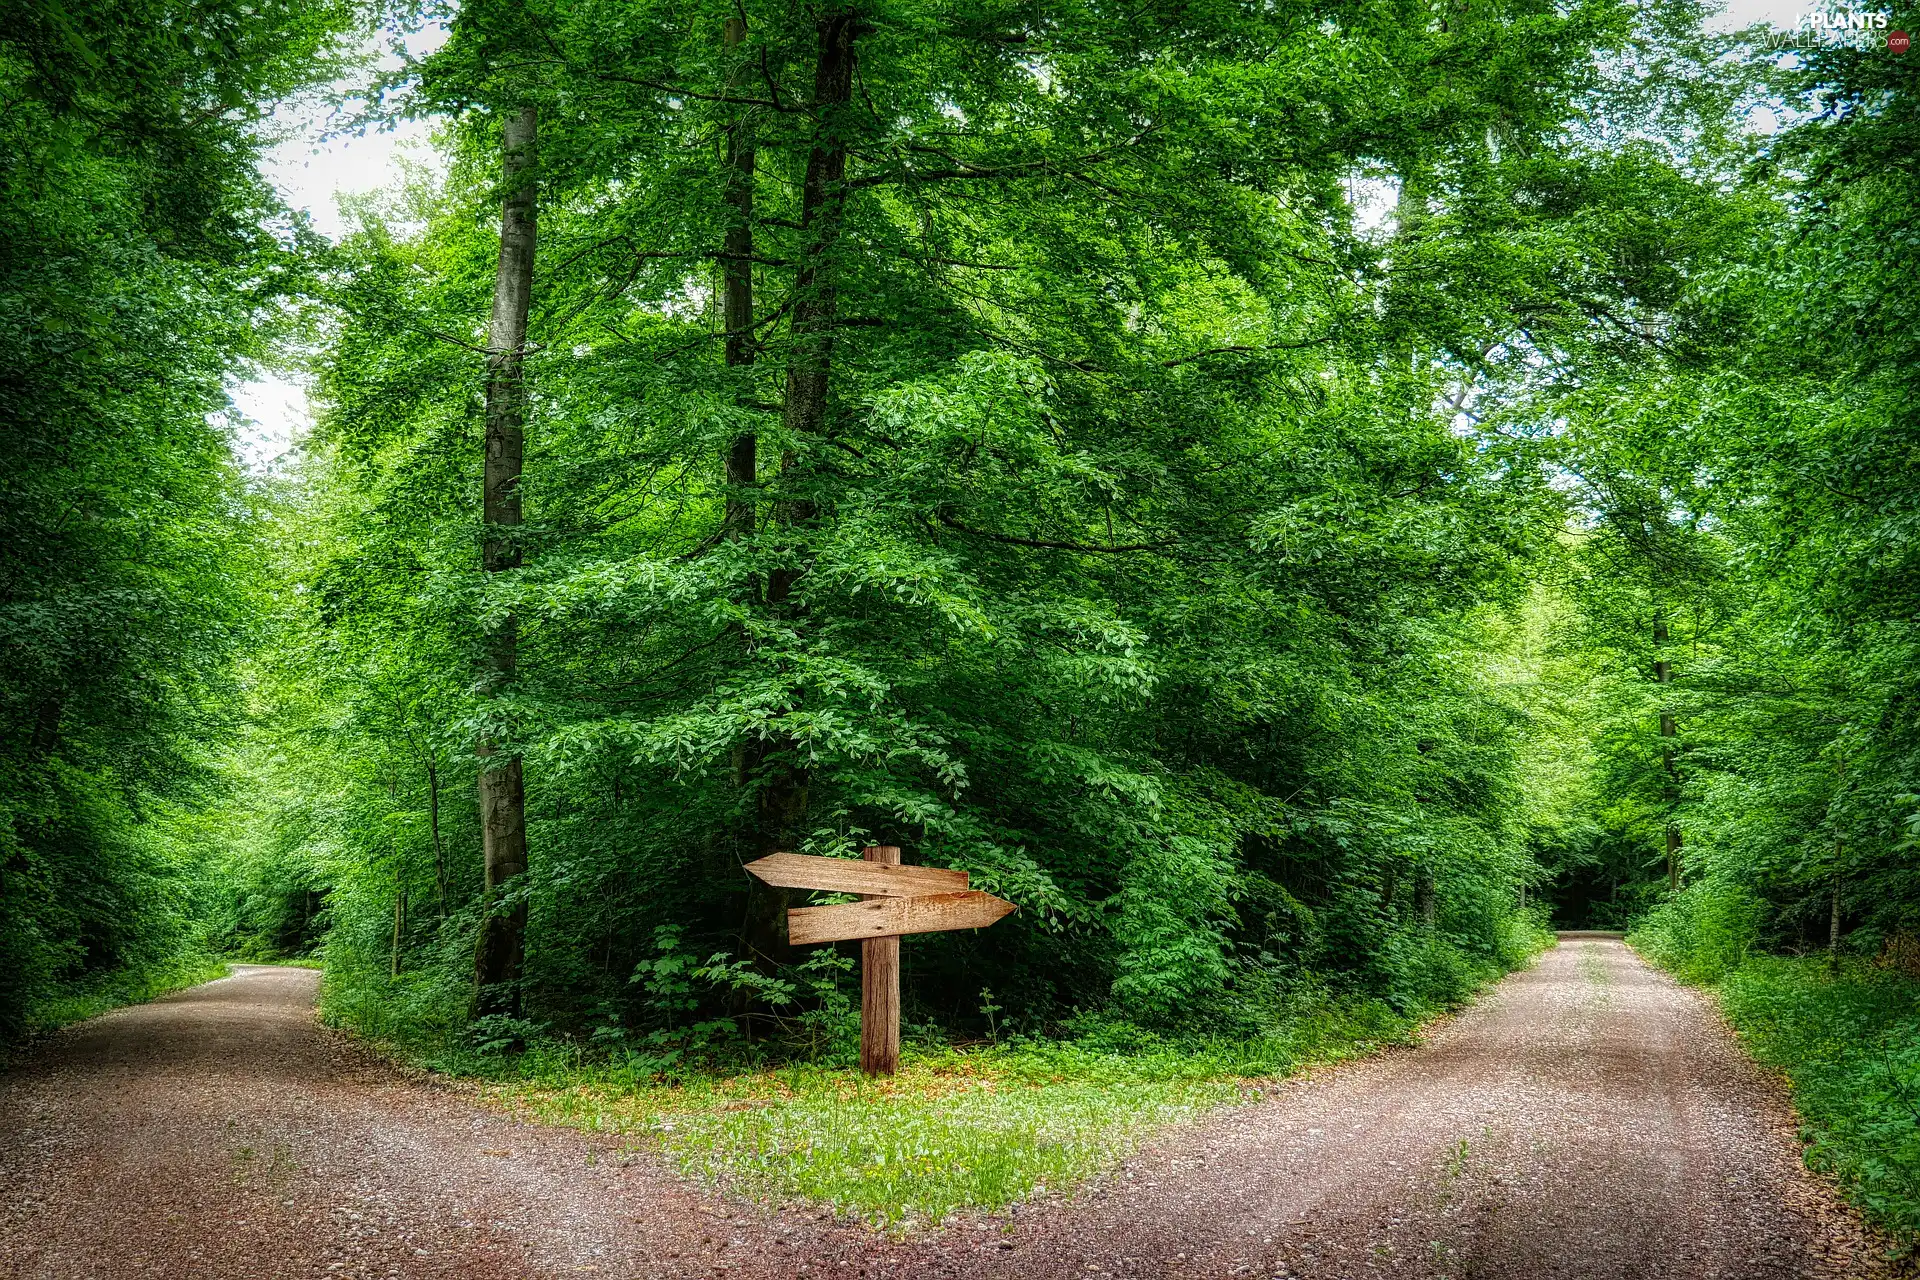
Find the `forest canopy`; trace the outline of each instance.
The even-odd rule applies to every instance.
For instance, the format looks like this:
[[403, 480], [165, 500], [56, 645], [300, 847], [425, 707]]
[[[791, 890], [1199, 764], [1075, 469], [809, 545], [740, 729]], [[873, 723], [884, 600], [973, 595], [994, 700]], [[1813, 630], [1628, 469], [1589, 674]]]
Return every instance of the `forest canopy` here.
[[[742, 865], [776, 849], [839, 856], [893, 844], [1020, 907], [994, 929], [914, 940], [905, 1003], [918, 1032], [1258, 1036], [1330, 1000], [1433, 1011], [1526, 957], [1544, 927], [1656, 925], [1689, 948], [1881, 951], [1916, 923], [1915, 352], [1916, 60], [1870, 42], [1713, 34], [1696, 3], [785, 4], [479, 0], [445, 9], [153, 3], [16, 7], [0, 33], [13, 233], [0, 251], [7, 557], [1, 570], [0, 1039], [23, 1034], [52, 994], [189, 953], [325, 957], [329, 1014], [365, 1030], [506, 1048], [553, 1036], [608, 1053], [845, 1053], [850, 952], [788, 946], [783, 915], [804, 896], [755, 884]], [[287, 211], [256, 169], [276, 101], [337, 81], [373, 120], [433, 119], [441, 163], [356, 206], [336, 242]], [[226, 390], [258, 361], [305, 370], [319, 412], [287, 469], [261, 476], [235, 462]], [[446, 43], [375, 76], [354, 48], [440, 20]]]

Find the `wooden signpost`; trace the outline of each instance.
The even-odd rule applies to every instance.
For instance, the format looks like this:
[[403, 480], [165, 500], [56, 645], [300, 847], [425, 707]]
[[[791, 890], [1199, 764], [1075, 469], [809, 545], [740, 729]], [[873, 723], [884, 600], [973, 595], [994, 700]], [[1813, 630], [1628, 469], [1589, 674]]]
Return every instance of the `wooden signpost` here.
[[985, 892], [969, 890], [967, 872], [901, 865], [899, 846], [876, 846], [863, 849], [863, 861], [786, 853], [774, 853], [746, 865], [746, 870], [768, 884], [778, 887], [861, 894], [861, 902], [788, 910], [788, 942], [799, 946], [860, 938], [862, 946], [861, 1068], [867, 1075], [892, 1075], [897, 1071], [900, 1028], [899, 951], [901, 934], [987, 927], [1016, 909], [1014, 905]]

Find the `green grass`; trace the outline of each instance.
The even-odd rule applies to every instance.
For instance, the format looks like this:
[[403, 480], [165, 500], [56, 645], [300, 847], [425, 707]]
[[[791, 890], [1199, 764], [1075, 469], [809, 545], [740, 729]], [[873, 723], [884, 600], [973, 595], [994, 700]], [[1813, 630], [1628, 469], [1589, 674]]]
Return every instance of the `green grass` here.
[[330, 969], [322, 988], [321, 1015], [405, 1063], [478, 1082], [482, 1100], [518, 1116], [616, 1135], [631, 1149], [658, 1153], [681, 1172], [707, 1185], [770, 1202], [805, 1202], [903, 1232], [1065, 1191], [1120, 1162], [1146, 1137], [1169, 1124], [1257, 1094], [1266, 1081], [1408, 1041], [1423, 1022], [1487, 985], [1553, 941], [1551, 933], [1520, 923], [1496, 960], [1428, 964], [1430, 999], [1411, 1008], [1309, 988], [1281, 997], [1263, 1017], [1267, 1032], [1248, 1039], [1161, 1036], [1124, 1022], [1083, 1015], [1058, 1040], [1017, 1037], [1004, 1044], [952, 1045], [925, 1031], [905, 1044], [899, 1076], [870, 1082], [853, 1068], [852, 1026], [820, 1027], [810, 1060], [792, 1061], [799, 1044], [745, 1046], [728, 1040], [704, 1050], [595, 1044], [545, 1035], [529, 1022], [523, 1052], [484, 1052], [461, 1018], [467, 988], [426, 970], [393, 978], [375, 967]]
[[126, 968], [70, 983], [34, 1003], [28, 1013], [29, 1035], [38, 1035], [131, 1004], [135, 1004], [225, 976], [230, 961], [193, 953], [148, 966]]
[[868, 1082], [851, 1068], [785, 1064], [729, 1073], [679, 1073], [673, 1081], [621, 1079], [611, 1064], [558, 1061], [535, 1048], [513, 1078], [489, 1082], [482, 1096], [519, 1116], [621, 1135], [633, 1148], [659, 1152], [687, 1176], [765, 1201], [810, 1201], [883, 1227], [906, 1230], [938, 1224], [959, 1213], [993, 1211], [1070, 1187], [1118, 1163], [1150, 1132], [1218, 1106], [1259, 1095], [1259, 1082], [1408, 1040], [1420, 1022], [1377, 1001], [1324, 1003], [1291, 1019], [1284, 1032], [1253, 1041], [1161, 1043], [1128, 1028], [1125, 1047], [1104, 1045], [1102, 1030], [1069, 1041], [1030, 1041], [968, 1048], [908, 1045], [898, 1077]]
[[1891, 1232], [1910, 1251], [1920, 1245], [1920, 982], [1855, 961], [1835, 969], [1824, 960], [1756, 957], [1723, 976], [1718, 990], [1725, 1014], [1756, 1059], [1784, 1073], [1804, 1123], [1808, 1164], [1833, 1174], [1867, 1218]]
[[1024, 1078], [1000, 1055], [955, 1055], [947, 1062], [911, 1061], [889, 1082], [868, 1082], [845, 1070], [793, 1068], [732, 1077], [687, 1087], [624, 1089], [585, 1085], [560, 1090], [521, 1085], [495, 1086], [497, 1102], [534, 1119], [620, 1133], [640, 1148], [661, 1151], [686, 1175], [769, 1201], [811, 1201], [882, 1226], [935, 1225], [957, 1211], [994, 1209], [1074, 1184], [1115, 1160], [1149, 1130], [1239, 1096], [1240, 1086], [1229, 1080]]

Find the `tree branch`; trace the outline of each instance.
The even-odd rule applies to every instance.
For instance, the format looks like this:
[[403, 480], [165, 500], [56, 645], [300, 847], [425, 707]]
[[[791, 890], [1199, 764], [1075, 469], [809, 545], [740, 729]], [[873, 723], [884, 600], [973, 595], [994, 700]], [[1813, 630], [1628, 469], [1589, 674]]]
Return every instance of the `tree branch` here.
[[1117, 554], [1159, 551], [1175, 544], [1174, 538], [1157, 542], [1113, 545], [1089, 544], [1068, 541], [1030, 538], [1022, 536], [989, 532], [968, 526], [942, 513], [935, 512], [934, 516], [941, 524], [960, 532], [998, 542], [1039, 549], [1053, 549], [1086, 553]]

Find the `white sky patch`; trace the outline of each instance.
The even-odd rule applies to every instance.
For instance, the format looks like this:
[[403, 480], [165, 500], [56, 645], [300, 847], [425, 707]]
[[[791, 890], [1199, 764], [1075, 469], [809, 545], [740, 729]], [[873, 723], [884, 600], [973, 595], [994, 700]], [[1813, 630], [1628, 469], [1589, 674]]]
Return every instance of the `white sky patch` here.
[[351, 229], [339, 206], [342, 198], [367, 195], [389, 186], [398, 177], [402, 163], [433, 164], [431, 133], [437, 121], [407, 119], [391, 130], [328, 136], [330, 110], [320, 103], [283, 104], [274, 117], [298, 132], [266, 151], [259, 167], [290, 207], [309, 213], [313, 227], [337, 243]]
[[1345, 182], [1349, 204], [1353, 213], [1355, 230], [1362, 235], [1389, 231], [1398, 202], [1399, 186], [1398, 180], [1388, 177], [1351, 176]]
[[[440, 170], [431, 135], [440, 122], [434, 119], [401, 121], [394, 129], [337, 134], [343, 122], [335, 108], [316, 94], [282, 102], [274, 111], [269, 128], [282, 139], [264, 152], [259, 169], [291, 208], [308, 212], [314, 228], [336, 242], [351, 229], [341, 210], [341, 199], [363, 196], [395, 186], [408, 165]], [[238, 456], [254, 473], [268, 473], [312, 424], [312, 407], [303, 381], [286, 372], [258, 366], [251, 377], [230, 387], [232, 410], [225, 415]], [[437, 23], [404, 37], [411, 56], [423, 57], [443, 44], [449, 33]], [[365, 45], [370, 70], [392, 71], [401, 65], [387, 50], [393, 33], [383, 33]], [[347, 80], [331, 86], [334, 93], [351, 93], [363, 85]]]
[[306, 390], [290, 376], [260, 370], [259, 376], [229, 388], [232, 409], [219, 417], [231, 431], [235, 453], [252, 473], [269, 474], [287, 453], [295, 436], [311, 426], [311, 411]]
[[[1813, 12], [1854, 11], [1876, 12], [1885, 7], [1874, 0], [1726, 0], [1723, 10], [1703, 23], [1709, 32], [1735, 32], [1757, 24], [1764, 24], [1776, 31], [1788, 32], [1797, 30], [1803, 16]], [[1746, 125], [1754, 133], [1772, 135], [1801, 117], [1786, 104], [1777, 101], [1756, 103], [1747, 108]], [[1774, 55], [1781, 66], [1790, 69], [1798, 65], [1798, 57], [1789, 47], [1776, 51]]]
[[1756, 23], [1765, 23], [1777, 28], [1792, 29], [1801, 14], [1810, 10], [1834, 7], [1819, 0], [1728, 0], [1721, 12], [1707, 20], [1704, 26], [1707, 31], [1726, 32], [1741, 30]]

